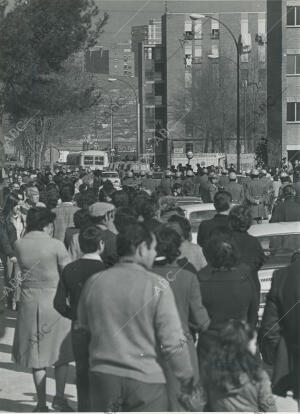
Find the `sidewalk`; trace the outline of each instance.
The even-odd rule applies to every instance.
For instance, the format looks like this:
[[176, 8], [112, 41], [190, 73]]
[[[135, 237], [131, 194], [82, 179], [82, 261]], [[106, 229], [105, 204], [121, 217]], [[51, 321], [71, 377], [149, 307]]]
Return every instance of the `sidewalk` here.
[[[11, 359], [11, 352], [15, 322], [16, 318], [16, 312], [10, 311], [6, 311], [6, 332], [4, 337], [0, 341], [0, 411], [17, 412], [32, 412], [36, 405], [35, 392], [31, 371], [18, 368]], [[75, 379], [75, 370], [74, 365], [71, 365], [69, 371], [69, 377], [66, 389], [66, 396], [71, 405], [74, 410], [76, 409], [76, 389], [74, 381]], [[50, 410], [52, 399], [55, 393], [54, 368], [48, 370], [47, 387], [47, 403]]]

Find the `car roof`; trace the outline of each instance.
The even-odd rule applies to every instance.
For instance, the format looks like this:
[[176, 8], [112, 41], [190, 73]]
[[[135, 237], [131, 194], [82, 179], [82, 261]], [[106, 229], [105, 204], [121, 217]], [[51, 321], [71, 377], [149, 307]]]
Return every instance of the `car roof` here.
[[214, 204], [212, 203], [198, 203], [200, 204], [182, 205], [180, 206], [181, 208], [189, 213], [200, 211], [215, 210]]
[[276, 223], [256, 224], [251, 226], [248, 231], [249, 234], [256, 237], [271, 235], [297, 234], [299, 233], [300, 235], [300, 222], [278, 222], [280, 223]]

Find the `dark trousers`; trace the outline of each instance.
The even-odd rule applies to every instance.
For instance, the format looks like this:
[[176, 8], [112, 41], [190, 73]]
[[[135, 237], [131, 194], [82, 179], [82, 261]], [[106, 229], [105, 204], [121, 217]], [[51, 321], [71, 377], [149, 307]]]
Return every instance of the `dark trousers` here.
[[152, 384], [113, 375], [95, 372], [90, 372], [90, 399], [92, 411], [99, 412], [116, 412], [120, 411], [131, 412], [153, 412], [168, 411], [168, 398], [165, 384]]
[[91, 411], [90, 407], [89, 392], [89, 361], [88, 352], [89, 336], [86, 331], [80, 329], [76, 329], [72, 328], [72, 344], [76, 367], [76, 384], [77, 390], [78, 408], [78, 412], [87, 412]]

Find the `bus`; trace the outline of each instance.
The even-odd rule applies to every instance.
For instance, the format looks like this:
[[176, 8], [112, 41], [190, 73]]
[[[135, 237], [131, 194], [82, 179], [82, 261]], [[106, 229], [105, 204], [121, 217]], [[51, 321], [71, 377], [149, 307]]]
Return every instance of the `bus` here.
[[74, 153], [69, 153], [67, 156], [67, 165], [74, 168], [79, 167], [84, 168], [89, 168], [92, 170], [103, 170], [109, 168], [109, 160], [107, 152], [103, 151], [95, 150], [85, 150], [87, 151], [82, 151]]

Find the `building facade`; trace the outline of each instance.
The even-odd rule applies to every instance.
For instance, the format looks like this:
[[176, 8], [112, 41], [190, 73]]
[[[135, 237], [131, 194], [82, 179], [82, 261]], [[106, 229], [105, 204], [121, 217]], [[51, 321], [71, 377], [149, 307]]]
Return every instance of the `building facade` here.
[[132, 50], [135, 55], [135, 73], [138, 77], [138, 46], [142, 41], [146, 45], [161, 45], [162, 41], [162, 31], [161, 27], [162, 23], [161, 19], [150, 19], [148, 25], [133, 26], [131, 32], [131, 38]]
[[135, 74], [135, 61], [134, 63], [135, 56], [134, 52], [132, 52], [130, 43], [123, 44], [117, 44], [109, 50], [105, 50], [102, 46], [96, 46], [89, 49], [85, 55], [85, 67], [86, 71], [91, 73], [106, 74], [112, 76], [124, 76], [133, 77]]
[[[231, 2], [219, 2], [216, 10], [216, 2], [202, 4], [187, 2], [184, 12], [169, 12], [162, 16], [162, 47], [154, 47], [148, 43], [141, 46], [139, 59], [140, 98], [143, 109], [140, 134], [145, 146], [152, 142], [157, 158], [163, 166], [170, 164], [170, 154], [174, 152], [184, 154], [188, 151], [199, 152], [236, 152], [236, 76], [237, 72], [236, 55], [236, 48], [232, 38], [228, 31], [218, 20], [226, 25], [238, 41], [240, 34], [243, 45], [243, 53], [240, 57], [240, 101], [241, 147], [242, 152], [253, 152], [258, 142], [267, 135], [267, 112], [264, 107], [267, 98], [266, 35], [266, 7], [262, 2], [250, 1], [238, 2], [238, 7]], [[200, 13], [207, 16], [193, 21], [189, 15]], [[149, 76], [155, 77], [150, 81]]]
[[268, 112], [269, 154], [270, 162], [275, 165], [281, 160], [281, 156], [287, 156], [293, 161], [296, 159], [300, 160], [300, 1], [284, 0], [268, 0], [267, 10], [268, 20], [268, 71], [269, 75], [268, 82]]

